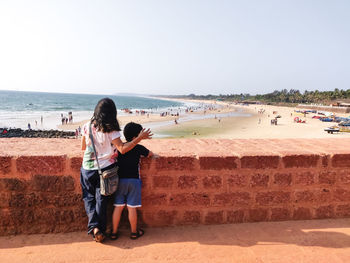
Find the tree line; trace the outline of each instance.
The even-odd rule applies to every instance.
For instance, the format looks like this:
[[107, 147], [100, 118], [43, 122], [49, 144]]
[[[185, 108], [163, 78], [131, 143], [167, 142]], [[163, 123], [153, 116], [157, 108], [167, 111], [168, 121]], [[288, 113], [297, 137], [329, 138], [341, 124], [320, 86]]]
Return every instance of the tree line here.
[[178, 96], [171, 96], [171, 97], [192, 99], [209, 100], [236, 101], [259, 101], [265, 103], [277, 103], [308, 104], [312, 103], [319, 104], [328, 104], [334, 101], [339, 100], [350, 100], [350, 89], [345, 90], [336, 88], [334, 91], [309, 91], [305, 90], [302, 94], [299, 90], [292, 89], [290, 90], [284, 89], [280, 91], [276, 90], [274, 92], [265, 94], [250, 95], [249, 93], [234, 94], [224, 95], [197, 95], [193, 94]]

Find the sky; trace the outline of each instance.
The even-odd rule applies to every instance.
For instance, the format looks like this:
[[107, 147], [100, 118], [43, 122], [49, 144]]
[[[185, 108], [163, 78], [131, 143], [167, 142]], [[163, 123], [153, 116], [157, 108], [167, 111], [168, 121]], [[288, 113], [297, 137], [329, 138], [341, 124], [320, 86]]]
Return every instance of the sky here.
[[242, 93], [261, 94], [283, 89], [316, 90], [350, 89], [350, 1], [344, 0], [210, 0], [134, 0], [122, 1], [60, 0], [34, 1], [0, 0], [0, 90], [41, 91], [100, 94], [131, 93], [168, 95], [193, 94], [238, 94]]

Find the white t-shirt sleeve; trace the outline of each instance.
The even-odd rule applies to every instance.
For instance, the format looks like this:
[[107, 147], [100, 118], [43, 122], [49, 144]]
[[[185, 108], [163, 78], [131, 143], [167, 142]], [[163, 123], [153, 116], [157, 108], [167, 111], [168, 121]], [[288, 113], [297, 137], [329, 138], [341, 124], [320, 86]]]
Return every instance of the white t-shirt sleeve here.
[[113, 140], [117, 138], [120, 138], [121, 136], [119, 131], [113, 131], [111, 134], [111, 140]]

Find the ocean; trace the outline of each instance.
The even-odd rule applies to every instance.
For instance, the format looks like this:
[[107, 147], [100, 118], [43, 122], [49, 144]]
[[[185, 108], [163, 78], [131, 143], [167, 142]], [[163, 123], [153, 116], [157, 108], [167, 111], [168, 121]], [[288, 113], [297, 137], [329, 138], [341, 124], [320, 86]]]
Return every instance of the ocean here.
[[[74, 122], [90, 119], [97, 103], [102, 98], [107, 97], [112, 98], [117, 107], [119, 116], [125, 114], [121, 109], [127, 108], [133, 110], [144, 110], [149, 112], [158, 113], [166, 110], [190, 107], [196, 104], [184, 103], [175, 101], [136, 96], [102, 95], [78, 94], [59, 93], [37, 92], [9, 91], [4, 91], [0, 90], [0, 127], [13, 128], [19, 128], [26, 129], [29, 122], [33, 129], [57, 129], [57, 125], [61, 124], [61, 114], [68, 118], [68, 112], [72, 112]], [[41, 124], [41, 115], [44, 121]]]

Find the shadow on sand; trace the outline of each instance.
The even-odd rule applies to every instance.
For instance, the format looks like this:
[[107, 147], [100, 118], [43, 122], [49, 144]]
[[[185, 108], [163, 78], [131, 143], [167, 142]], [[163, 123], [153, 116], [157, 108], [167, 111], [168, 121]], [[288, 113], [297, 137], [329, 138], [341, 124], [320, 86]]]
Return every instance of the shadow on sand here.
[[[346, 248], [350, 247], [350, 219], [333, 219], [329, 220], [292, 221], [276, 222], [268, 222], [216, 225], [185, 226], [154, 228], [145, 228], [146, 235], [137, 240], [129, 240], [129, 230], [125, 228], [121, 229], [119, 239], [112, 241], [107, 238], [102, 245], [107, 246], [113, 246], [122, 249], [130, 249], [157, 243], [195, 242], [208, 245], [218, 245], [248, 247], [261, 244], [268, 245], [293, 244], [299, 246], [314, 246], [330, 248]], [[71, 233], [30, 235], [20, 235], [16, 236], [0, 237], [0, 248], [16, 248], [28, 246], [32, 246], [64, 244], [88, 242], [93, 242], [90, 236], [83, 232], [75, 232]]]

